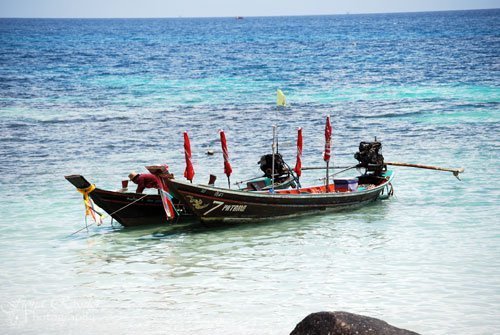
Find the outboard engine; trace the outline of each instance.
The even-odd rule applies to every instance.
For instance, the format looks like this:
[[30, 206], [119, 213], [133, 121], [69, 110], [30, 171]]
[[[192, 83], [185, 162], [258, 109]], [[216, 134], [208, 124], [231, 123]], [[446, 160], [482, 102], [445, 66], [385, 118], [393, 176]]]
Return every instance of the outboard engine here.
[[382, 148], [381, 142], [375, 141], [373, 142], [360, 142], [359, 150], [354, 156], [355, 159], [359, 161], [358, 167], [362, 167], [367, 169], [367, 171], [373, 171], [375, 175], [379, 175], [386, 170], [386, 166], [384, 163], [384, 159], [383, 155], [379, 152]]
[[[271, 178], [272, 172], [272, 154], [266, 154], [268, 155], [263, 155], [260, 159], [259, 163], [260, 165], [260, 169], [265, 173], [265, 177]], [[285, 163], [281, 155], [282, 154], [276, 153], [275, 155], [274, 168], [275, 168], [274, 173], [276, 179], [277, 177], [288, 173]]]

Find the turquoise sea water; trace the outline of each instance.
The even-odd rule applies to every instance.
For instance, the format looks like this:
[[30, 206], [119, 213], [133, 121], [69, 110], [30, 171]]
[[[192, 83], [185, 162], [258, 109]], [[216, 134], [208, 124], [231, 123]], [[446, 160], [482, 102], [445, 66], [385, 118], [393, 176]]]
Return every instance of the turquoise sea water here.
[[[87, 334], [91, 333], [164, 334], [288, 334], [309, 312], [343, 310], [377, 317], [423, 334], [496, 334], [500, 328], [500, 270], [499, 183], [498, 179], [500, 126], [500, 10], [430, 13], [227, 19], [61, 20], [0, 19], [0, 326], [5, 334]], [[304, 166], [321, 165], [324, 116], [332, 115], [334, 165], [351, 165], [359, 141], [377, 138], [383, 142], [386, 160], [466, 168], [461, 183], [448, 173], [396, 168], [395, 197], [355, 211], [224, 228], [210, 228], [193, 225], [122, 229], [105, 225], [67, 237], [84, 225], [81, 197], [62, 176], [79, 172], [102, 188], [116, 189], [131, 169], [144, 171], [144, 166], [165, 161], [179, 178], [183, 171], [182, 131], [190, 131], [197, 182], [207, 182], [209, 173], [217, 174], [221, 186], [225, 185], [221, 153], [206, 157], [207, 149], [219, 149], [217, 129], [226, 130], [235, 181], [258, 175], [257, 158], [270, 151], [271, 124], [279, 123], [280, 151], [292, 165], [296, 127], [304, 127]], [[277, 87], [286, 93], [290, 106], [278, 114], [274, 105]], [[303, 174], [303, 184], [315, 184], [324, 172], [311, 170]]]

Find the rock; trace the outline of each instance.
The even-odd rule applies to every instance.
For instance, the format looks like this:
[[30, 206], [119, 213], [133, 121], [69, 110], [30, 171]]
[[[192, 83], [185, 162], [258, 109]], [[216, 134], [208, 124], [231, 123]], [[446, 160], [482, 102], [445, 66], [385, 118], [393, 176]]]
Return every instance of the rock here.
[[310, 314], [299, 323], [297, 325], [290, 335], [419, 335], [417, 333], [389, 325], [387, 322], [374, 318], [341, 311], [335, 312], [320, 312]]

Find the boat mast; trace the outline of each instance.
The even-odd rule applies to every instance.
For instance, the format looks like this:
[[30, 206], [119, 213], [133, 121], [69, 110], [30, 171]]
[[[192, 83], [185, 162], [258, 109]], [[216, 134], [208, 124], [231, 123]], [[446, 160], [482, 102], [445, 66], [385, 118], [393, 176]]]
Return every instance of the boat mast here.
[[274, 185], [275, 167], [275, 162], [276, 144], [276, 132], [277, 126], [275, 125], [273, 125], [273, 131], [272, 150], [272, 166], [271, 177], [272, 183], [271, 192], [274, 192]]
[[332, 130], [330, 120], [330, 115], [327, 115], [325, 127], [325, 147], [324, 151], [323, 158], [326, 163], [326, 193], [330, 192], [329, 191], [329, 163], [331, 156], [331, 140]]
[[[275, 168], [275, 154], [276, 154], [278, 150], [277, 129], [277, 124], [273, 125], [273, 131], [272, 154], [272, 170], [271, 175], [272, 183], [271, 192], [274, 192], [274, 188]], [[285, 107], [286, 105], [286, 98], [282, 91], [279, 89], [277, 89], [276, 94], [277, 94], [276, 107], [275, 118], [275, 122], [277, 122], [278, 118], [278, 114], [280, 106]]]

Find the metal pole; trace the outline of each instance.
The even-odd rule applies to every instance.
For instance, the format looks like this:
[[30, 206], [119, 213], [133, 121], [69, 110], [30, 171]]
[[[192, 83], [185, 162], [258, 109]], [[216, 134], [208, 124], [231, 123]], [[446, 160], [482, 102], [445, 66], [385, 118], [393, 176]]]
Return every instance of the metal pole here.
[[327, 161], [326, 164], [326, 193], [330, 192], [329, 191], [329, 161]]
[[275, 142], [276, 134], [276, 130], [277, 126], [275, 125], [273, 125], [273, 133], [272, 152], [272, 168], [271, 175], [272, 185], [271, 189], [273, 193], [274, 191], [274, 179], [275, 163], [275, 159], [276, 141]]
[[[302, 170], [320, 170], [325, 169], [327, 168], [322, 166], [318, 166], [316, 167], [302, 167]], [[351, 168], [348, 166], [333, 166], [330, 168], [335, 169], [340, 169]]]

